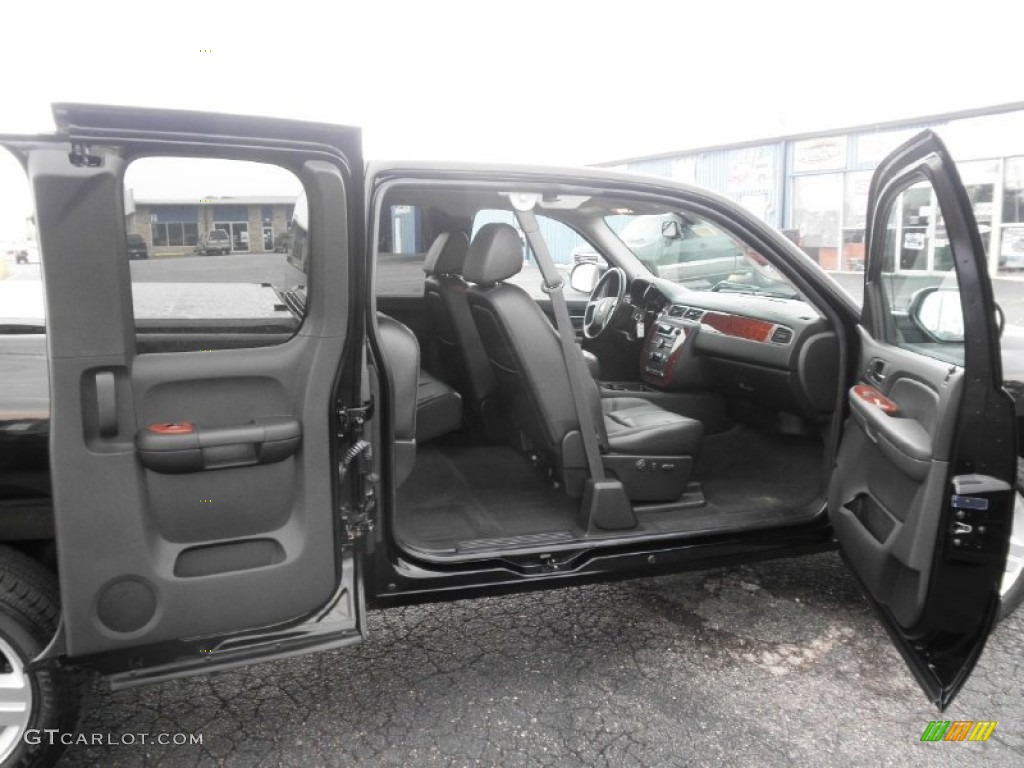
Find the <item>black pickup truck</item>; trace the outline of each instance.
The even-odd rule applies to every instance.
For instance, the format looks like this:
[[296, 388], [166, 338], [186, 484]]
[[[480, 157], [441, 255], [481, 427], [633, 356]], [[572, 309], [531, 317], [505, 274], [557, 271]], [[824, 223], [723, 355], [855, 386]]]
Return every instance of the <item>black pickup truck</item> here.
[[[364, 641], [367, 609], [803, 555], [838, 547], [930, 702], [943, 709], [964, 685], [998, 617], [1020, 598], [1016, 405], [1003, 378], [997, 309], [971, 203], [942, 141], [927, 130], [895, 149], [876, 171], [868, 204], [864, 310], [789, 240], [729, 199], [668, 180], [584, 169], [413, 163], [364, 163], [357, 128], [273, 119], [82, 105], [56, 105], [56, 134], [0, 137], [25, 168], [34, 193], [43, 280], [0, 280], [0, 541], [0, 658], [14, 685], [0, 689], [0, 760], [6, 766], [50, 762], [60, 746], [23, 738], [29, 730], [74, 728], [77, 670], [92, 670], [116, 686], [136, 685]], [[154, 226], [165, 236], [227, 223], [248, 247], [281, 222], [270, 196], [204, 208], [209, 186], [159, 211], [125, 211], [125, 186], [134, 166], [162, 161], [180, 179], [193, 169], [239, 163], [286, 172], [298, 188], [287, 253], [131, 260], [125, 227]], [[893, 226], [910, 188], [925, 221], [941, 212], [950, 273], [897, 302], [901, 242]], [[666, 262], [693, 252], [696, 238], [731, 244], [738, 256], [726, 279], [684, 284], [680, 262], [649, 266], [607, 222], [657, 222]], [[549, 259], [544, 226], [574, 231], [595, 253], [565, 275]], [[270, 264], [269, 279], [233, 281], [230, 271]], [[544, 281], [534, 296], [515, 282], [529, 268]], [[152, 279], [173, 266], [190, 280]], [[384, 291], [384, 276], [400, 277], [403, 291]]]

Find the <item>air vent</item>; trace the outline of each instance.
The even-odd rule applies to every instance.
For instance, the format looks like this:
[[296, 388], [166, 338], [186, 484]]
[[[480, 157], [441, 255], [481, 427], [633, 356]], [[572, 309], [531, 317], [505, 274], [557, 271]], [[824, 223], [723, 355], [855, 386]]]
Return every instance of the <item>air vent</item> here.
[[771, 335], [771, 342], [778, 344], [787, 344], [791, 342], [793, 337], [793, 331], [789, 328], [778, 326]]
[[668, 316], [673, 317], [678, 317], [682, 316], [685, 308], [677, 305], [674, 305], [669, 309]]
[[690, 320], [699, 320], [703, 316], [704, 312], [698, 308], [688, 308], [683, 315], [685, 319]]

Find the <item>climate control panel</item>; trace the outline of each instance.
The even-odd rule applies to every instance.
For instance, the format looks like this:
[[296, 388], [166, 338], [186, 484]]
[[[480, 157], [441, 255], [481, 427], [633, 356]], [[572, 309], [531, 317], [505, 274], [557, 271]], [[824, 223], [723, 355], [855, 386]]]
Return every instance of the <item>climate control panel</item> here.
[[652, 326], [646, 337], [641, 357], [641, 376], [645, 382], [656, 385], [665, 385], [671, 380], [673, 371], [687, 337], [687, 330], [685, 324], [679, 320], [662, 315]]

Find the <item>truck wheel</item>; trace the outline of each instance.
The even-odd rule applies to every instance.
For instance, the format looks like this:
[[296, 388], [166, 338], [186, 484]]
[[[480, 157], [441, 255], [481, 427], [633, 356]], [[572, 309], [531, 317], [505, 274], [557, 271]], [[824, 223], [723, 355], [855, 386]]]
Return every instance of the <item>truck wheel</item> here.
[[50, 669], [27, 671], [28, 664], [49, 642], [56, 629], [59, 617], [58, 591], [55, 577], [41, 565], [19, 551], [0, 545], [0, 766], [6, 768], [54, 765], [64, 748], [57, 736], [52, 745], [44, 729], [55, 729], [62, 733], [72, 734], [77, 721], [80, 689], [76, 676], [68, 670]]

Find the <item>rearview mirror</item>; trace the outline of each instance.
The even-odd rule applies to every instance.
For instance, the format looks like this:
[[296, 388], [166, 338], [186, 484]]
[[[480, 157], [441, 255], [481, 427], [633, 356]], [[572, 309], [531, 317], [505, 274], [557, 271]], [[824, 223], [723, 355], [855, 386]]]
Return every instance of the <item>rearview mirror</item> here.
[[675, 219], [664, 221], [661, 226], [661, 233], [664, 238], [672, 240], [679, 239], [683, 236], [678, 222]]
[[590, 294], [596, 285], [600, 277], [601, 271], [599, 265], [593, 262], [584, 262], [574, 266], [570, 274], [570, 285], [573, 290], [581, 293]]

